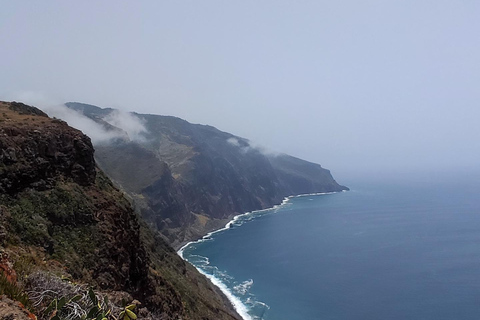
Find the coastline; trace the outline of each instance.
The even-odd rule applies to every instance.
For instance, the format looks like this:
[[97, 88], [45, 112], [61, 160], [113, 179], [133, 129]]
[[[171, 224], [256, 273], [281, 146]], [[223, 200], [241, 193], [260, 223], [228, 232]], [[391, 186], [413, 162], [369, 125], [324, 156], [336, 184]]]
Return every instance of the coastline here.
[[[269, 208], [251, 211], [234, 216], [230, 221], [225, 224], [225, 226], [216, 230], [209, 232], [201, 238], [197, 240], [191, 241], [183, 245], [176, 253], [185, 261], [189, 263], [184, 257], [183, 253], [186, 248], [192, 244], [203, 242], [210, 239], [211, 236], [217, 233], [230, 229], [233, 224], [242, 217], [256, 214], [277, 209], [287, 204], [291, 199], [310, 196], [316, 196], [339, 193], [340, 192], [345, 192], [348, 190], [344, 190], [340, 191], [327, 192], [293, 195], [285, 197], [280, 204], [274, 206]], [[214, 276], [208, 274], [201, 269], [192, 264], [199, 272], [205, 276], [216, 286], [217, 286], [228, 299], [237, 313], [241, 316], [243, 320], [254, 320], [248, 313], [248, 307], [227, 288], [227, 286]]]

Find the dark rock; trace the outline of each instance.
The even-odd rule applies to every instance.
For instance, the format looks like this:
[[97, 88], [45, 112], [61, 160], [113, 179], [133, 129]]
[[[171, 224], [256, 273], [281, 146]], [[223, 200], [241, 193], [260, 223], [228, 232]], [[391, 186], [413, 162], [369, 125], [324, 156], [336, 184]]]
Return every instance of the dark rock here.
[[[79, 131], [68, 126], [64, 123], [53, 122], [49, 117], [28, 126], [23, 125], [22, 121], [32, 118], [17, 116], [19, 121], [3, 122], [0, 128], [0, 145], [2, 149], [0, 153], [0, 168], [4, 168], [0, 172], [0, 190], [7, 193], [13, 193], [18, 192], [27, 187], [44, 189], [52, 186], [45, 182], [50, 178], [61, 175], [83, 185], [92, 184], [95, 180], [95, 163], [93, 153], [93, 147], [89, 138]], [[38, 109], [18, 103], [11, 103], [9, 109], [16, 111], [20, 109], [19, 115], [33, 115], [43, 117], [47, 116]]]
[[0, 319], [5, 320], [31, 320], [32, 318], [31, 313], [24, 307], [18, 304], [19, 303], [8, 298], [4, 295], [0, 295]]

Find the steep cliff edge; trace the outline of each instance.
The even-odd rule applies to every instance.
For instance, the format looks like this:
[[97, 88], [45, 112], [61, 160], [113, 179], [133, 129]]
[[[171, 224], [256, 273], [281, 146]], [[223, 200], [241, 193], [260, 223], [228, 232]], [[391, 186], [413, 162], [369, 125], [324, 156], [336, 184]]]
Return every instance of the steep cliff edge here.
[[[136, 132], [136, 136], [129, 135], [127, 126], [122, 126], [121, 121], [115, 121], [114, 116], [119, 111], [112, 109], [104, 109], [81, 103], [66, 103], [68, 107], [88, 117], [107, 130], [123, 133], [114, 138], [96, 145], [96, 158], [101, 168], [123, 189], [132, 197], [143, 216], [165, 235], [169, 242], [177, 248], [184, 243], [222, 226], [235, 215], [254, 210], [270, 207], [281, 202], [284, 197], [297, 194], [348, 190], [335, 181], [329, 171], [318, 165], [283, 154], [277, 155], [268, 154], [252, 146], [248, 140], [219, 130], [210, 126], [193, 124], [175, 117], [132, 113], [128, 114], [141, 124], [142, 130]], [[134, 174], [131, 168], [135, 168]]]
[[127, 199], [96, 166], [94, 159], [94, 150], [89, 138], [79, 131], [70, 127], [63, 121], [50, 118], [38, 109], [19, 103], [0, 102], [0, 251], [23, 276], [19, 281], [36, 272], [49, 273], [89, 285], [112, 294], [117, 293], [140, 301], [145, 319], [239, 319], [224, 296], [189, 264], [185, 263], [163, 239], [139, 220]]

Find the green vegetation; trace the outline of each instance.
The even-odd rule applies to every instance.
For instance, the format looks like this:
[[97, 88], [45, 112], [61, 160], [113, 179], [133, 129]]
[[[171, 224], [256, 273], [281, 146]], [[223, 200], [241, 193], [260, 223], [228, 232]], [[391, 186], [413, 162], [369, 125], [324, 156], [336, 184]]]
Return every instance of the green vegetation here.
[[17, 245], [21, 243], [43, 248], [54, 259], [66, 262], [68, 270], [74, 277], [79, 278], [88, 275], [87, 269], [96, 265], [94, 253], [100, 241], [94, 215], [94, 210], [92, 202], [88, 202], [89, 198], [78, 185], [60, 184], [55, 188], [46, 192], [31, 190], [24, 191], [20, 196], [15, 198], [1, 195], [0, 200], [8, 209], [7, 226], [10, 232], [7, 241], [12, 245]]
[[24, 290], [18, 284], [11, 282], [3, 272], [0, 272], [0, 295], [5, 295], [9, 298], [21, 302], [27, 309], [32, 310], [32, 304], [28, 296]]

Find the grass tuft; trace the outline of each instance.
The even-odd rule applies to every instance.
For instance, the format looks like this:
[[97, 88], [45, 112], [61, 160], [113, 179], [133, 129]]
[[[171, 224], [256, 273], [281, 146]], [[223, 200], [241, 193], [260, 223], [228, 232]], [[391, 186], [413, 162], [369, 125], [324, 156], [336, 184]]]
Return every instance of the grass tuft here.
[[3, 272], [0, 272], [0, 295], [5, 295], [9, 298], [21, 302], [30, 312], [32, 309], [32, 304], [26, 292], [19, 286], [15, 283], [10, 282], [7, 277]]

